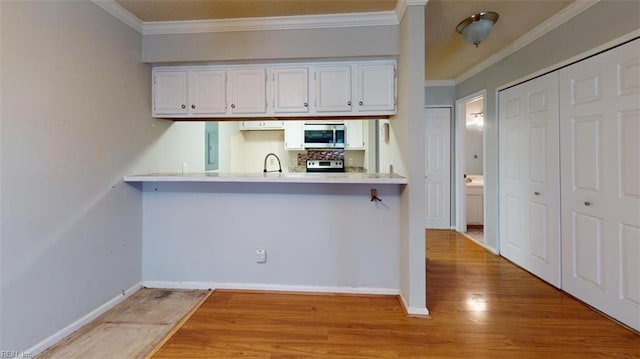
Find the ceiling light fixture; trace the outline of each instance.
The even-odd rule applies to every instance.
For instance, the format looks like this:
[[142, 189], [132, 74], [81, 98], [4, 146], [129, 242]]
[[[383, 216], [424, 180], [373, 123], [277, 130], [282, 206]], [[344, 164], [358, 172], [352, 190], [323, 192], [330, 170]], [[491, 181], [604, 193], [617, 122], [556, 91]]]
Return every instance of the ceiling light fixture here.
[[487, 12], [482, 12], [473, 15], [465, 19], [457, 25], [456, 29], [463, 37], [466, 42], [473, 44], [477, 47], [480, 43], [486, 39], [491, 31], [493, 26], [497, 21], [499, 17], [498, 13], [489, 11]]

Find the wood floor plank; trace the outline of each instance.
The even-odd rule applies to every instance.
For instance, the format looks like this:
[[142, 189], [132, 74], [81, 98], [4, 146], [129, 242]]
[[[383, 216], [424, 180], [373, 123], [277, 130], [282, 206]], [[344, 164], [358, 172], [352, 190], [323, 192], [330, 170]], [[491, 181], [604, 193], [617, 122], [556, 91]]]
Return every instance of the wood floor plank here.
[[91, 358], [128, 359], [137, 358], [142, 359], [155, 348], [180, 319], [202, 298], [206, 295], [207, 291], [183, 290], [171, 290], [143, 288], [98, 318], [39, 355], [37, 359], [70, 359], [75, 358], [82, 359]]
[[349, 296], [229, 291], [215, 291], [182, 327], [160, 349], [153, 358], [467, 358], [640, 358], [640, 336], [601, 315], [574, 298], [549, 285], [500, 257], [485, 251], [478, 245], [464, 237], [448, 231], [434, 231], [427, 234], [427, 304], [432, 318], [410, 318], [404, 314], [398, 298], [390, 296]]

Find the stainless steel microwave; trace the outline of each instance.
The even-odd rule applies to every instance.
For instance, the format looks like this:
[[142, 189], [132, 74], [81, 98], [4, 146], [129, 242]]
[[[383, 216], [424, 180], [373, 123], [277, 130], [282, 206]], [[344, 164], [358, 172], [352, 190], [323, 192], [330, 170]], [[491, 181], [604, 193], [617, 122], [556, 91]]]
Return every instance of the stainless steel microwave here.
[[336, 148], [343, 149], [345, 146], [345, 138], [346, 126], [343, 124], [304, 124], [304, 147], [312, 149], [332, 149]]

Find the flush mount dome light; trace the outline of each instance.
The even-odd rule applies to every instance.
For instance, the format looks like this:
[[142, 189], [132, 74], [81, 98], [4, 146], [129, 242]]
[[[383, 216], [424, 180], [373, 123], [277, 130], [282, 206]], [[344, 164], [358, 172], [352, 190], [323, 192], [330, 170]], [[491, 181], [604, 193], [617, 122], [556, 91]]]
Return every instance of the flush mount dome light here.
[[487, 38], [493, 26], [497, 21], [499, 17], [498, 13], [489, 11], [490, 12], [482, 12], [473, 15], [465, 19], [457, 25], [456, 29], [463, 37], [466, 42], [473, 44], [477, 47], [483, 41]]

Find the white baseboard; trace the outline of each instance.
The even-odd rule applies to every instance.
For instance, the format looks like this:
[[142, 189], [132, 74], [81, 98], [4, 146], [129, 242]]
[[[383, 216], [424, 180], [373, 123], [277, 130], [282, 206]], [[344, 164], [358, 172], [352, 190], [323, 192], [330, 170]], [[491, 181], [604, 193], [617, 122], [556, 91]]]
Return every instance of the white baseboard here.
[[404, 310], [408, 316], [427, 317], [429, 316], [429, 312], [427, 308], [425, 306], [424, 308], [420, 307], [409, 307], [402, 293], [399, 294], [401, 304]]
[[499, 255], [499, 251], [497, 250], [493, 247], [489, 246], [484, 243], [477, 240], [471, 236], [463, 232], [458, 232], [461, 234], [465, 237], [474, 242], [485, 249], [495, 255]]
[[491, 246], [485, 246], [485, 249], [492, 253], [492, 254], [496, 255], [500, 255], [499, 251], [495, 248]]
[[54, 345], [82, 327], [89, 323], [115, 306], [142, 288], [142, 282], [139, 282], [123, 292], [77, 320], [64, 328], [24, 351], [24, 353], [28, 353], [33, 356], [35, 356]]
[[217, 284], [212, 282], [188, 281], [143, 281], [142, 286], [146, 288], [171, 289], [208, 290], [214, 290], [217, 288]]
[[211, 289], [221, 289], [252, 290], [273, 291], [304, 292], [354, 294], [391, 295], [399, 295], [399, 289], [389, 288], [361, 287], [343, 287], [288, 285], [252, 283], [227, 283], [207, 282], [185, 281], [143, 281], [143, 286], [150, 288], [179, 289], [200, 289], [204, 290]]

